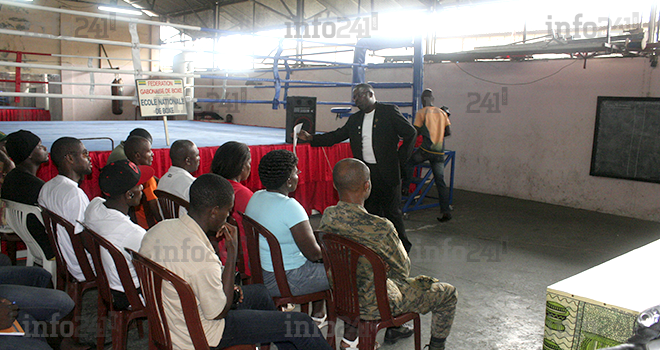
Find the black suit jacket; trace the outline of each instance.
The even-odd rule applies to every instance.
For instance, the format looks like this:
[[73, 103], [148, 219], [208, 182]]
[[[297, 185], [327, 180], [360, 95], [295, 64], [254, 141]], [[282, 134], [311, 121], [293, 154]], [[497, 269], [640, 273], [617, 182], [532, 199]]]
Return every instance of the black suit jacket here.
[[[378, 169], [385, 178], [386, 185], [396, 186], [400, 181], [400, 166], [406, 162], [412, 153], [417, 134], [415, 129], [401, 113], [396, 105], [376, 103], [372, 133], [373, 147]], [[362, 149], [362, 128], [364, 112], [360, 111], [351, 115], [344, 126], [334, 131], [323, 134], [315, 134], [311, 142], [311, 146], [330, 146], [348, 139], [350, 140], [351, 149], [354, 157], [363, 160]], [[404, 139], [402, 145], [398, 147], [400, 138]]]

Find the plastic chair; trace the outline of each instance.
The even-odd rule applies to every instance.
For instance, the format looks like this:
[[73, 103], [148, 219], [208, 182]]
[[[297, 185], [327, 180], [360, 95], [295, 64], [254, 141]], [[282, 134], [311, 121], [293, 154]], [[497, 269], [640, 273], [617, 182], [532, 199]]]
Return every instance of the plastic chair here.
[[239, 231], [237, 246], [240, 248], [237, 254], [236, 263], [236, 268], [240, 275], [241, 281], [245, 284], [251, 284], [251, 277], [247, 274], [245, 264], [245, 259], [248, 258], [248, 262], [250, 258], [244, 256], [243, 250], [242, 239], [240, 233], [240, 228], [238, 223], [234, 217], [231, 215], [227, 218], [227, 222], [231, 225], [236, 226]]
[[[334, 324], [335, 318], [332, 309], [332, 298], [329, 290], [297, 296], [293, 296], [291, 292], [284, 267], [280, 245], [276, 237], [267, 229], [246, 214], [239, 212], [243, 219], [243, 224], [247, 240], [251, 272], [251, 283], [263, 283], [263, 271], [261, 266], [259, 248], [259, 235], [263, 236], [267, 240], [270, 250], [274, 273], [280, 293], [280, 297], [273, 297], [275, 305], [280, 308], [288, 303], [301, 305], [301, 312], [309, 314], [309, 303], [318, 300], [326, 300], [327, 306], [327, 317], [330, 328]], [[334, 333], [329, 327], [327, 339], [331, 346], [334, 346]]]
[[159, 207], [161, 212], [161, 217], [164, 219], [171, 219], [179, 217], [179, 213], [180, 207], [184, 207], [187, 210], [189, 207], [189, 202], [184, 199], [170, 193], [160, 190], [154, 190], [154, 194], [157, 196], [158, 200]]
[[27, 221], [28, 215], [33, 215], [43, 224], [43, 220], [40, 207], [20, 203], [8, 200], [2, 200], [6, 203], [5, 212], [5, 216], [8, 224], [26, 245], [28, 250], [26, 266], [32, 266], [36, 263], [51, 273], [53, 285], [57, 289], [57, 265], [55, 260], [48, 260], [45, 255], [42, 248], [36, 241], [30, 232], [27, 226]]
[[[58, 289], [66, 291], [73, 300], [75, 304], [73, 312], [73, 339], [78, 342], [81, 319], [82, 298], [84, 291], [97, 287], [96, 275], [89, 261], [80, 235], [76, 235], [72, 224], [47, 208], [40, 206], [42, 214], [44, 225], [56, 258], [57, 268], [57, 283]], [[62, 254], [59, 243], [59, 237], [57, 233], [57, 226], [62, 226], [66, 231], [71, 241], [75, 254], [86, 281], [78, 281], [68, 270], [67, 264]], [[102, 301], [100, 294], [98, 298], [99, 307], [98, 314], [102, 317], [101, 310]]]
[[[112, 349], [126, 349], [126, 344], [129, 326], [132, 320], [147, 317], [147, 313], [138, 291], [134, 284], [126, 258], [116, 246], [83, 224], [84, 229], [81, 233], [87, 249], [91, 254], [97, 274], [97, 284], [103, 307], [99, 311], [99, 318], [97, 324], [97, 350], [104, 349], [106, 317], [110, 312], [112, 321]], [[113, 299], [101, 253], [101, 248], [107, 251], [112, 258], [123, 288], [130, 305], [129, 309], [123, 310], [116, 310], [113, 303]], [[138, 331], [140, 338], [144, 336], [141, 322], [138, 320]]]
[[[186, 281], [161, 265], [128, 248], [127, 250], [133, 258], [132, 260], [140, 280], [142, 292], [145, 298], [147, 315], [149, 320], [149, 338], [150, 348], [165, 350], [171, 350], [173, 345], [165, 312], [161, 290], [164, 281], [171, 284], [175, 289], [180, 299], [182, 309], [188, 330], [195, 350], [208, 350], [209, 346], [200, 320], [197, 302], [193, 290]], [[251, 350], [256, 348], [252, 345], [240, 345], [225, 349], [229, 350]]]
[[[338, 318], [358, 328], [359, 340], [359, 349], [374, 349], [377, 332], [383, 328], [400, 326], [412, 319], [414, 323], [415, 350], [421, 350], [421, 335], [420, 318], [418, 313], [410, 312], [396, 316], [392, 315], [389, 303], [386, 284], [388, 267], [380, 256], [366, 246], [335, 234], [318, 232], [323, 247], [324, 261], [327, 270], [334, 276], [331, 286], [335, 313]], [[365, 258], [371, 265], [373, 271], [374, 285], [379, 314], [381, 318], [377, 320], [365, 320], [360, 316], [359, 289], [356, 270], [361, 257]]]

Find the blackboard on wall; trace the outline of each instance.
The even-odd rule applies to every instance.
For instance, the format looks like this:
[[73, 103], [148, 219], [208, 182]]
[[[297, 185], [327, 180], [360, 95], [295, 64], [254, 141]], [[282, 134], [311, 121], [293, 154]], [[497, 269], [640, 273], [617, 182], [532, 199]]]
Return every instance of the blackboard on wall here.
[[598, 100], [590, 175], [625, 179], [648, 182], [660, 183], [660, 98], [626, 97], [611, 97], [599, 96]]

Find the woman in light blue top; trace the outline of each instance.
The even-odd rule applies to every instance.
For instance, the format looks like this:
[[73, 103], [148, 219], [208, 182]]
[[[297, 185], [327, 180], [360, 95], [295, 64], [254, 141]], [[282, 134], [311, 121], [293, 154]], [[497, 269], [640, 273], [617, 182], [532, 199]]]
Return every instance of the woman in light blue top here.
[[[297, 189], [299, 171], [297, 167], [298, 159], [292, 152], [285, 150], [274, 150], [265, 155], [261, 160], [258, 169], [260, 180], [266, 189], [255, 192], [245, 209], [245, 213], [270, 231], [278, 240], [282, 253], [284, 266], [291, 291], [293, 295], [302, 295], [330, 289], [323, 264], [318, 262], [322, 257], [321, 249], [316, 240], [306, 212], [300, 203], [287, 195]], [[261, 237], [259, 242], [261, 261], [264, 276], [264, 283], [273, 296], [280, 296], [279, 290], [274, 276], [270, 250], [265, 239]], [[323, 302], [313, 302], [313, 317], [320, 323], [324, 317]]]

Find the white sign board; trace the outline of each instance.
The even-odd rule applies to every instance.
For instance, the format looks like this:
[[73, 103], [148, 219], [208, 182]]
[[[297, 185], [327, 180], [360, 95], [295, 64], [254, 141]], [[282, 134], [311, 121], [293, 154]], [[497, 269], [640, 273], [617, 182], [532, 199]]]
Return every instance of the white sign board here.
[[163, 80], [165, 79], [153, 80], [136, 79], [137, 91], [141, 114], [143, 117], [154, 116], [181, 115], [187, 114], [184, 93], [183, 80], [179, 79]]

